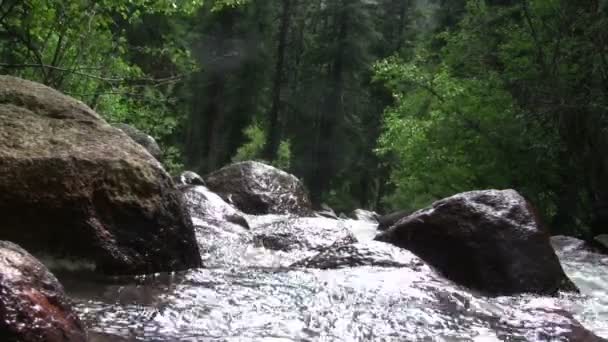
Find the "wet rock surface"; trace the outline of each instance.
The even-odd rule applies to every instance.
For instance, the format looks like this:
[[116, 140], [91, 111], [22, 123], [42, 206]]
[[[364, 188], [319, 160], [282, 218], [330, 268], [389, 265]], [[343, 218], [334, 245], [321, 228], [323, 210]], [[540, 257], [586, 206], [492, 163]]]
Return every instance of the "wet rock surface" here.
[[256, 227], [252, 230], [255, 242], [267, 249], [284, 251], [299, 250], [320, 251], [330, 247], [336, 248], [351, 243], [356, 242], [356, 238], [343, 222], [338, 220], [320, 217], [286, 217], [286, 218], [267, 224]]
[[302, 183], [294, 176], [271, 166], [257, 162], [250, 161], [232, 164], [212, 173], [205, 178], [208, 187], [234, 206], [246, 213], [255, 215], [268, 214], [285, 214], [312, 215], [312, 206], [304, 187]]
[[87, 336], [83, 325], [69, 303], [62, 286], [48, 269], [22, 248], [10, 242], [0, 241], [0, 341], [39, 342], [43, 341], [50, 342], [82, 342], [87, 341]]
[[321, 209], [316, 212], [316, 216], [324, 217], [334, 219], [339, 219], [338, 215], [335, 212], [332, 208], [327, 205], [321, 205]]
[[202, 177], [196, 173], [191, 171], [185, 171], [175, 178], [175, 183], [179, 185], [180, 186], [191, 186], [189, 185], [198, 186], [206, 186], [206, 185]]
[[249, 229], [249, 225], [244, 214], [226, 202], [216, 194], [210, 191], [204, 186], [189, 186], [182, 189], [188, 210], [191, 216], [200, 220], [204, 220], [219, 225], [226, 223], [230, 223], [239, 225], [245, 228]]
[[559, 256], [564, 258], [567, 257], [570, 261], [577, 262], [587, 262], [608, 267], [608, 255], [605, 255], [601, 249], [594, 245], [582, 240], [573, 237], [563, 236], [553, 236], [551, 239], [551, 243], [556, 252]]
[[204, 186], [193, 186], [189, 185], [181, 188], [186, 204], [194, 225], [197, 239], [205, 267], [217, 267], [236, 266], [244, 264], [250, 255], [248, 251], [253, 245], [253, 238], [249, 230], [249, 223], [244, 214]]
[[408, 267], [413, 268], [425, 266], [424, 262], [412, 253], [404, 249], [375, 241], [366, 241], [364, 242], [356, 243], [339, 246], [332, 246], [321, 252], [313, 256], [297, 262], [291, 265], [293, 267], [302, 267], [324, 269], [333, 269], [363, 266], [392, 267]]
[[526, 292], [553, 295], [557, 294], [559, 290], [576, 291], [576, 287], [565, 275], [550, 243], [548, 233], [544, 230], [528, 202], [514, 190], [488, 190], [469, 192], [450, 197], [434, 203], [431, 207], [414, 213], [402, 219], [388, 230], [378, 235], [375, 240], [387, 242], [410, 250], [455, 282], [491, 294], [513, 294]]
[[357, 220], [365, 221], [378, 224], [380, 216], [375, 212], [361, 209], [356, 209], [350, 214], [350, 218]]
[[47, 254], [58, 257], [75, 257], [93, 263], [99, 272], [119, 274], [146, 273], [185, 269], [200, 266], [200, 257], [190, 219], [183, 205], [181, 196], [171, 179], [158, 162], [143, 147], [136, 143], [123, 132], [109, 125], [84, 104], [43, 85], [7, 76], [0, 76], [0, 212], [4, 213], [0, 238], [17, 242], [33, 254]]

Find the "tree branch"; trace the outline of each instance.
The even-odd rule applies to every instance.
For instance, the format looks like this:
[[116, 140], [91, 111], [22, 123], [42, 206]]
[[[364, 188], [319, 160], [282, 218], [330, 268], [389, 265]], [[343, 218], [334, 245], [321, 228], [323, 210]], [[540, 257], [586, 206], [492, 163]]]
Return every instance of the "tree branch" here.
[[179, 75], [156, 79], [154, 78], [109, 78], [79, 71], [79, 69], [70, 69], [44, 64], [16, 64], [0, 63], [0, 68], [14, 69], [35, 68], [48, 69], [68, 73], [77, 75], [97, 80], [108, 83], [124, 83], [137, 85], [146, 84], [160, 84], [176, 82], [180, 82], [184, 77], [184, 75]]

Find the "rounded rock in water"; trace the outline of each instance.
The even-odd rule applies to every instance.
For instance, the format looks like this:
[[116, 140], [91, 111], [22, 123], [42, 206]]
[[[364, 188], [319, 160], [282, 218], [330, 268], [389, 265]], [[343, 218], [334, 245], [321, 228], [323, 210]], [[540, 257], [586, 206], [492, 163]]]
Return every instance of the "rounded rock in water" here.
[[66, 341], [77, 342], [83, 342], [87, 340], [83, 325], [72, 308], [70, 301], [65, 294], [62, 286], [51, 272], [30, 254], [17, 245], [6, 241], [0, 241], [0, 340], [5, 341], [36, 342], [62, 342]]

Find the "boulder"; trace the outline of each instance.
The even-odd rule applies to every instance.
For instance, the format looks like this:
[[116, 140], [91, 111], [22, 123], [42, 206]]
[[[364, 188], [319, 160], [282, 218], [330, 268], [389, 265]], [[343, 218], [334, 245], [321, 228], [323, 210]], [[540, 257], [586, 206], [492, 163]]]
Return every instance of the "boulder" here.
[[594, 237], [593, 242], [598, 248], [599, 249], [604, 252], [608, 252], [608, 234], [604, 234]]
[[160, 161], [162, 158], [162, 152], [159, 146], [154, 138], [149, 135], [130, 125], [122, 123], [113, 125], [117, 128], [121, 130], [137, 143], [144, 147], [153, 157]]
[[36, 255], [47, 255], [55, 257], [74, 257], [93, 263], [99, 272], [114, 274], [136, 274], [187, 269], [200, 266], [201, 261], [191, 221], [183, 204], [182, 196], [158, 161], [120, 130], [109, 125], [96, 113], [84, 104], [43, 85], [12, 77], [0, 76], [0, 211], [3, 217], [0, 238], [16, 242]]
[[196, 186], [201, 185], [199, 186], [204, 186], [206, 185], [202, 177], [196, 173], [191, 171], [184, 171], [177, 177], [176, 177], [175, 181], [178, 185], [183, 186], [188, 186], [192, 185]]
[[311, 257], [306, 258], [293, 264], [291, 267], [301, 267], [323, 269], [334, 269], [350, 267], [366, 266], [387, 267], [404, 267], [415, 268], [425, 265], [420, 259], [409, 251], [377, 241], [368, 241], [357, 243], [338, 246], [332, 246]]
[[590, 246], [583, 240], [569, 236], [558, 235], [550, 237], [550, 241], [552, 246], [556, 252], [567, 252], [565, 253], [574, 252], [585, 252], [590, 250]]
[[72, 309], [70, 302], [66, 296], [62, 286], [46, 267], [20, 247], [10, 242], [0, 241], [0, 340], [5, 341], [36, 342], [42, 341], [51, 342], [57, 342], [70, 341], [75, 342], [88, 340], [82, 323]]
[[239, 209], [248, 214], [258, 215], [263, 214], [285, 214], [312, 215], [312, 205], [302, 183], [294, 176], [271, 166], [257, 162], [248, 161], [232, 164], [212, 173], [205, 178], [207, 186], [213, 191], [217, 193], [228, 202], [233, 204]]
[[[590, 264], [596, 267], [603, 267], [608, 266], [608, 257], [604, 252], [606, 251], [597, 245], [597, 243], [589, 242], [568, 236], [551, 236], [551, 243], [556, 253], [562, 262], [566, 260], [567, 264], [572, 262]], [[568, 272], [567, 266], [565, 271]]]
[[412, 213], [412, 211], [408, 210], [402, 210], [380, 216], [378, 219], [379, 226], [378, 227], [379, 230], [385, 230], [391, 227], [395, 224], [400, 220], [406, 217]]
[[254, 240], [257, 245], [273, 250], [278, 250], [287, 252], [295, 250], [321, 251], [326, 249], [331, 246], [336, 247], [349, 244], [356, 242], [356, 239], [352, 232], [348, 229], [342, 221], [320, 217], [288, 217], [253, 229]]
[[189, 186], [182, 189], [190, 215], [194, 218], [205, 221], [210, 221], [215, 225], [220, 225], [224, 222], [228, 222], [239, 225], [244, 228], [249, 229], [249, 225], [243, 213], [239, 211], [225, 201], [216, 194], [210, 191], [204, 186]]
[[365, 221], [373, 223], [379, 223], [378, 218], [379, 220], [379, 215], [375, 212], [362, 209], [355, 209], [350, 215], [351, 218], [356, 220]]
[[460, 284], [491, 294], [501, 295], [505, 294], [532, 293], [555, 295], [559, 291], [577, 291], [576, 287], [565, 274], [549, 240], [549, 234], [543, 227], [531, 206], [520, 194], [513, 190], [488, 190], [463, 193], [436, 202], [429, 208], [418, 211], [404, 218], [388, 230], [379, 234], [375, 240], [387, 242], [408, 249], [436, 268], [448, 278]]
[[328, 218], [333, 219], [335, 220], [340, 219], [333, 211], [317, 211], [314, 216]]
[[321, 204], [321, 209], [316, 212], [316, 216], [324, 217], [334, 219], [339, 219], [337, 215], [333, 209], [326, 204]]

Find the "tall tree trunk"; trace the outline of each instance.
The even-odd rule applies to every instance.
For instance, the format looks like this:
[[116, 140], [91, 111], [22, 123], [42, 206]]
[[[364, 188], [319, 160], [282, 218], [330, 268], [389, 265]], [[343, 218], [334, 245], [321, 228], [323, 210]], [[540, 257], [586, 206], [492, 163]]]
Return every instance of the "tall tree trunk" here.
[[274, 81], [273, 82], [272, 105], [269, 114], [269, 126], [267, 134], [266, 145], [264, 156], [268, 161], [272, 161], [276, 159], [280, 142], [281, 136], [280, 114], [281, 110], [281, 101], [282, 89], [285, 77], [285, 72], [284, 68], [286, 47], [290, 21], [291, 15], [291, 0], [282, 0], [283, 5], [280, 28], [278, 37], [277, 56]]
[[208, 103], [205, 109], [204, 114], [206, 126], [207, 149], [205, 153], [206, 158], [204, 158], [205, 162], [199, 167], [199, 171], [206, 173], [214, 170], [220, 166], [220, 158], [225, 148], [224, 143], [226, 133], [224, 129], [225, 119], [226, 114], [223, 108], [223, 103], [225, 84], [225, 80], [223, 76], [215, 74], [209, 88], [208, 97]]
[[410, 7], [409, 0], [399, 0], [399, 6], [398, 10], [399, 12], [399, 16], [397, 28], [397, 33], [395, 38], [394, 49], [395, 47], [395, 52], [399, 52], [402, 48], [404, 39], [405, 27], [407, 23], [407, 9]]
[[347, 14], [343, 4], [337, 22], [337, 45], [336, 54], [330, 68], [330, 90], [324, 100], [319, 128], [319, 140], [316, 145], [314, 177], [311, 180], [311, 197], [314, 203], [319, 204], [324, 193], [329, 189], [332, 177], [334, 177], [336, 172], [336, 136], [339, 127], [343, 121], [343, 114], [342, 101], [344, 86], [344, 79], [343, 75], [344, 63], [344, 46], [348, 33]]

